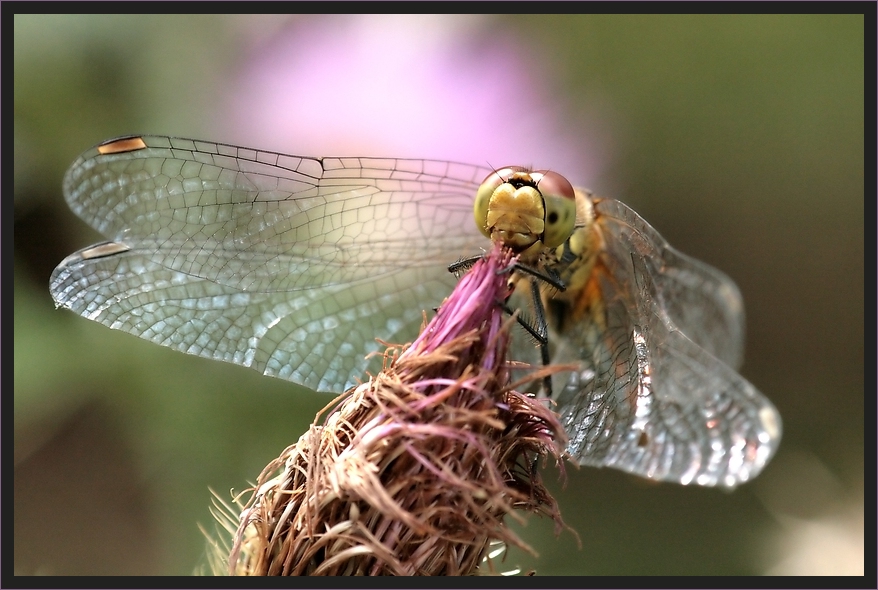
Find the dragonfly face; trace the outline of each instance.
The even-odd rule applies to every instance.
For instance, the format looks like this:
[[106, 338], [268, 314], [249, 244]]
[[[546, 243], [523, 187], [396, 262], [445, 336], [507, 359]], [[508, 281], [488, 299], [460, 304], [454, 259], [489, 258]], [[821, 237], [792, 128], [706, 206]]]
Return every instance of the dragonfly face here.
[[576, 209], [574, 189], [566, 179], [557, 173], [546, 171], [529, 171], [520, 167], [506, 167], [491, 174], [482, 182], [476, 194], [474, 209], [476, 225], [485, 236], [502, 243], [517, 252], [522, 260], [526, 261], [539, 259], [547, 249], [560, 246], [569, 238], [574, 228]]
[[[582, 464], [614, 467], [653, 479], [730, 487], [754, 477], [772, 456], [780, 440], [780, 419], [772, 404], [734, 370], [742, 361], [743, 307], [739, 292], [729, 277], [672, 249], [651, 226], [625, 205], [575, 190], [557, 174], [508, 168], [496, 173], [481, 167], [442, 161], [368, 158], [307, 158], [186, 139], [146, 136], [108, 141], [78, 157], [64, 178], [64, 192], [71, 209], [110, 240], [69, 255], [53, 272], [50, 288], [57, 306], [176, 350], [245, 366], [322, 391], [341, 391], [378, 367], [364, 358], [379, 347], [375, 339], [403, 343], [416, 337], [424, 310], [436, 308], [455, 285], [447, 266], [484, 248], [486, 236], [502, 240], [559, 276], [568, 288], [562, 292], [543, 286], [542, 297], [548, 317], [553, 361], [579, 364], [555, 394], [571, 441], [568, 452]], [[534, 347], [519, 333], [519, 360], [535, 361]]]

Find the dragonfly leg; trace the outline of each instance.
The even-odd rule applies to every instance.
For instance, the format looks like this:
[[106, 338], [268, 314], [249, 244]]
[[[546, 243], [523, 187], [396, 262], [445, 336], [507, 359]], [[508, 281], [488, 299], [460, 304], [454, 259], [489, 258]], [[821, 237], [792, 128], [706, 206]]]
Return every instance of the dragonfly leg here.
[[[517, 262], [512, 265], [514, 269], [530, 275], [543, 282], [560, 291], [566, 291], [566, 285], [554, 269], [546, 267], [542, 271], [529, 266]], [[503, 272], [507, 269], [502, 269], [497, 272]]]
[[[509, 273], [516, 270], [530, 275], [534, 278], [529, 281], [531, 290], [532, 305], [535, 317], [532, 322], [518, 315], [515, 320], [536, 340], [541, 352], [541, 360], [544, 367], [550, 365], [550, 356], [548, 344], [548, 329], [545, 311], [539, 287], [538, 281], [541, 281], [560, 291], [564, 291], [567, 287], [556, 271], [548, 267], [543, 271], [515, 262], [507, 267], [498, 270], [497, 274]], [[478, 255], [462, 259], [448, 266], [448, 270], [456, 275], [472, 267], [484, 255]], [[551, 397], [552, 391], [551, 375], [547, 375], [542, 382], [546, 396]], [[505, 312], [511, 315], [515, 312], [504, 302], [497, 302]]]
[[[540, 349], [541, 355], [541, 361], [544, 367], [550, 365], [550, 357], [548, 343], [548, 327], [544, 308], [538, 284], [534, 279], [530, 283], [534, 319], [530, 321], [519, 314], [516, 318], [517, 323], [525, 329], [536, 342]], [[546, 396], [551, 396], [552, 390], [551, 376], [546, 376], [543, 381]], [[498, 302], [503, 311], [511, 315], [515, 312], [504, 302]]]
[[[550, 357], [548, 343], [548, 329], [546, 317], [539, 287], [536, 280], [531, 280], [530, 283], [535, 316], [536, 336], [540, 347], [542, 364], [545, 367], [550, 364]], [[552, 393], [552, 386], [551, 375], [548, 375], [543, 379], [544, 393], [547, 397], [551, 397]]]
[[448, 271], [459, 277], [461, 273], [471, 268], [476, 262], [484, 257], [483, 253], [480, 255], [472, 256], [468, 258], [461, 259], [453, 263], [448, 266]]

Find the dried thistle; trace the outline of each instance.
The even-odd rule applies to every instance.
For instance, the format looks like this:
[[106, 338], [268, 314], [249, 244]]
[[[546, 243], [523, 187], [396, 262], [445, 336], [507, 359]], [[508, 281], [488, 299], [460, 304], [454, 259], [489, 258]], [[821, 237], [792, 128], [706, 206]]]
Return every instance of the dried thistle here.
[[[477, 572], [490, 546], [500, 542], [533, 551], [503, 523], [506, 516], [522, 519], [515, 509], [553, 517], [558, 531], [563, 525], [556, 503], [542, 484], [536, 468], [538, 458], [551, 455], [559, 465], [566, 436], [554, 414], [535, 398], [513, 391], [509, 383], [508, 332], [510, 323], [498, 304], [509, 296], [508, 270], [512, 254], [498, 247], [472, 267], [415, 342], [394, 360], [392, 350], [385, 354], [385, 369], [374, 378], [339, 397], [319, 414], [307, 433], [263, 470], [240, 516], [229, 560], [229, 572], [238, 575], [465, 575]], [[321, 425], [319, 418], [332, 409]]]

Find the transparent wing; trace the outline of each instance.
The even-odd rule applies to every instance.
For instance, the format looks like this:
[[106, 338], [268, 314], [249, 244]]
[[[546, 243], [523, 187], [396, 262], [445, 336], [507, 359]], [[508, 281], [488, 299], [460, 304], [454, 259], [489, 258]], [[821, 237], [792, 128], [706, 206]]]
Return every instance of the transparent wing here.
[[597, 220], [617, 245], [629, 244], [642, 249], [635, 252], [656, 262], [650, 268], [656, 289], [655, 305], [666, 313], [673, 324], [691, 340], [733, 368], [739, 368], [743, 361], [745, 326], [743, 299], [735, 283], [726, 275], [715, 268], [679, 252], [668, 244], [652, 226], [625, 204], [611, 199], [594, 199]]
[[[187, 353], [238, 364], [322, 391], [339, 391], [364, 377], [366, 353], [379, 349], [375, 338], [402, 343], [415, 337], [424, 312], [437, 307], [457, 281], [445, 268], [457, 259], [477, 253], [486, 241], [472, 222], [472, 199], [487, 169], [442, 161], [363, 158], [306, 158], [188, 139], [147, 136], [109, 141], [79, 156], [65, 176], [64, 193], [72, 210], [111, 241], [81, 250], [64, 260], [52, 274], [50, 289], [57, 305], [114, 328]], [[373, 359], [370, 371], [380, 369], [380, 359]]]
[[740, 362], [743, 330], [741, 298], [730, 278], [675, 251], [638, 215], [617, 201], [595, 200], [596, 220], [606, 243], [592, 276], [598, 287], [587, 316], [576, 324], [563, 327], [555, 360], [561, 362], [580, 361], [581, 370], [574, 373], [558, 394], [559, 410], [570, 438], [569, 452], [585, 465], [610, 466], [652, 479], [732, 487], [755, 476], [772, 456], [780, 440], [781, 420], [772, 404], [729, 365]]

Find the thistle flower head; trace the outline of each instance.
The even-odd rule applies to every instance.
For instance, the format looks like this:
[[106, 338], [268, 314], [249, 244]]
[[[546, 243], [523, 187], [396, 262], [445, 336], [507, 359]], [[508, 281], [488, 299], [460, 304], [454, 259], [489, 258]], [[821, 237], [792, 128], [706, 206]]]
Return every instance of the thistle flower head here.
[[241, 514], [229, 559], [230, 573], [248, 575], [464, 575], [483, 571], [488, 547], [499, 542], [531, 549], [505, 525], [505, 518], [517, 509], [547, 515], [563, 526], [555, 502], [543, 485], [536, 470], [537, 458], [550, 455], [559, 463], [564, 441], [563, 427], [541, 401], [510, 389], [507, 355], [510, 322], [499, 304], [509, 296], [508, 269], [514, 258], [498, 246], [466, 273], [418, 338], [400, 354], [385, 353], [385, 369], [371, 380], [342, 395], [325, 409], [306, 433], [265, 468]]

